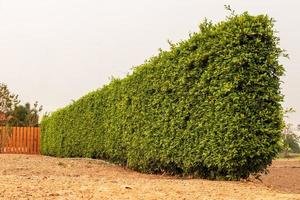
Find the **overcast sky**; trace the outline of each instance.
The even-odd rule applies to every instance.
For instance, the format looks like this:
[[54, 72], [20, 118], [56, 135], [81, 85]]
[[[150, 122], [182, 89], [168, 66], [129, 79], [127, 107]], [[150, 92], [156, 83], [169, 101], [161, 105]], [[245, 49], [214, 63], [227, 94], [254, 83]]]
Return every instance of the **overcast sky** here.
[[197, 31], [199, 23], [206, 17], [214, 22], [224, 20], [227, 13], [224, 8], [224, 4], [230, 4], [238, 13], [248, 11], [252, 14], [267, 14], [277, 20], [276, 26], [281, 40], [281, 47], [287, 50], [291, 60], [281, 59], [286, 68], [286, 75], [283, 79], [284, 83], [282, 86], [285, 97], [284, 107], [292, 107], [299, 111], [290, 116], [290, 121], [300, 125], [300, 27], [300, 1], [292, 0], [255, 0], [249, 1], [233, 0], [229, 1], [213, 0], [206, 1], [194, 0], [59, 0], [0, 0], [0, 81], [7, 84], [12, 92], [18, 94], [23, 103], [37, 101], [44, 106], [44, 111], [50, 112], [66, 105], [90, 91], [100, 87], [104, 84], [109, 82], [111, 76], [118, 77], [123, 77], [130, 72], [132, 67], [143, 63], [145, 59], [157, 54], [159, 48], [168, 49], [167, 39], [176, 42], [187, 38], [189, 33]]

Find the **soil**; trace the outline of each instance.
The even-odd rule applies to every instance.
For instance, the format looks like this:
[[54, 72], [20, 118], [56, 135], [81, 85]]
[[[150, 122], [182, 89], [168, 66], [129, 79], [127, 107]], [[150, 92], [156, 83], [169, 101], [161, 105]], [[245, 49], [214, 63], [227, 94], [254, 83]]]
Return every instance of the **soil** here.
[[126, 169], [100, 160], [56, 158], [44, 156], [26, 155], [18, 155], [0, 154], [0, 199], [6, 200], [15, 199], [21, 200], [42, 199], [67, 199], [74, 200], [79, 199], [110, 200], [133, 200], [138, 199], [145, 200], [168, 199], [172, 200], [177, 199], [183, 200], [204, 199], [228, 199], [232, 200], [247, 199], [281, 199], [300, 199], [300, 160], [276, 160], [270, 168], [270, 174], [262, 177], [262, 182], [256, 181], [212, 181], [200, 179], [185, 179], [161, 175], [155, 175], [143, 174]]
[[269, 168], [270, 174], [266, 175], [262, 177], [263, 184], [276, 190], [281, 192], [290, 193], [296, 193], [300, 194], [300, 159], [281, 159], [273, 161], [273, 165]]

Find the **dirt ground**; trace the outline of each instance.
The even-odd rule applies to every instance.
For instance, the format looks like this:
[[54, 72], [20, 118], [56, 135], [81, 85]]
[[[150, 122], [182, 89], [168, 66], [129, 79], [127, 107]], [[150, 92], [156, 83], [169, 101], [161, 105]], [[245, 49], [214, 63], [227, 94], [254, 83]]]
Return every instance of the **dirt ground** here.
[[273, 165], [269, 168], [270, 172], [271, 173], [267, 175], [262, 177], [263, 184], [276, 190], [281, 192], [288, 193], [295, 193], [300, 194], [300, 160], [299, 158], [297, 159], [281, 159], [273, 161]]
[[74, 200], [78, 199], [111, 200], [125, 199], [132, 200], [139, 199], [143, 200], [168, 199], [172, 200], [176, 199], [185, 200], [199, 199], [203, 200], [208, 199], [228, 199], [232, 200], [249, 199], [300, 199], [300, 160], [276, 160], [270, 169], [270, 174], [262, 178], [263, 182], [256, 181], [238, 182], [212, 181], [197, 179], [183, 179], [169, 176], [141, 174], [121, 167], [106, 163], [100, 160], [55, 158], [43, 156], [21, 155], [14, 155], [0, 154], [0, 198], [5, 200], [14, 199], [22, 200], [29, 199], [67, 199]]

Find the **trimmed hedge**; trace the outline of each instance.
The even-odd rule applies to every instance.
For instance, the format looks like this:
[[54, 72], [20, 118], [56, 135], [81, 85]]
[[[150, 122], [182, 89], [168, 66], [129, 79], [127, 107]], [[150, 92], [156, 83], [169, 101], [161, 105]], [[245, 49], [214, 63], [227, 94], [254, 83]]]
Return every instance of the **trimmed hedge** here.
[[278, 47], [279, 39], [274, 35], [273, 20], [265, 15], [251, 16], [246, 12], [240, 15], [232, 15], [225, 21], [215, 24], [205, 21], [201, 24], [199, 33], [192, 33], [189, 39], [176, 44], [171, 44], [170, 51], [160, 51], [159, 55], [150, 59], [143, 64], [135, 68], [132, 74], [121, 80], [115, 79], [109, 84], [84, 96], [70, 105], [53, 113], [48, 117], [44, 117], [41, 124], [42, 131], [41, 142], [42, 153], [46, 155], [66, 157], [84, 157], [99, 158], [123, 165], [142, 172], [159, 173], [163, 172], [167, 173], [198, 176], [213, 179], [221, 179], [234, 180], [247, 177], [252, 174], [264, 171], [278, 153], [280, 136], [283, 127], [281, 103], [283, 98], [280, 92], [280, 77], [284, 72], [283, 66], [279, 64], [278, 58], [283, 51]]

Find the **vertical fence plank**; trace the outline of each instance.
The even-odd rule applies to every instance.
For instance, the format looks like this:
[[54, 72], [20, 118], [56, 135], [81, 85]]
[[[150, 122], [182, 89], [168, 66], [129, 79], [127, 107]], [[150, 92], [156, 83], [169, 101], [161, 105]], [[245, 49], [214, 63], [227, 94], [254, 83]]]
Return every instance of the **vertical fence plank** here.
[[31, 129], [32, 128], [28, 127], [28, 136], [27, 140], [28, 146], [28, 154], [32, 153], [31, 152]]
[[14, 133], [13, 131], [14, 137], [14, 149], [13, 153], [17, 153], [17, 137], [18, 127], [14, 127], [13, 130], [14, 128]]
[[18, 138], [19, 142], [19, 146], [18, 150], [20, 151], [17, 151], [21, 154], [24, 152], [22, 150], [23, 146], [22, 142], [23, 134], [23, 127], [20, 127], [19, 130], [19, 137]]
[[11, 142], [10, 153], [14, 153], [15, 149], [14, 151], [15, 143], [15, 128], [7, 128], [7, 130], [9, 133], [11, 138]]
[[23, 153], [26, 154], [26, 137], [27, 131], [26, 127], [24, 127], [23, 138]]
[[10, 153], [12, 144], [11, 143], [11, 137], [6, 127], [3, 127], [5, 133], [6, 141], [7, 139], [6, 143], [6, 147], [5, 145], [6, 152], [4, 153]]
[[8, 142], [8, 146], [7, 151], [9, 154], [12, 150], [12, 132], [13, 130], [6, 127], [5, 128], [5, 133], [8, 141], [6, 142]]
[[2, 144], [6, 146], [4, 146], [5, 152], [5, 153], [9, 153], [10, 152], [10, 148], [11, 144], [10, 138], [8, 134], [8, 132], [6, 128], [7, 127], [2, 127], [3, 129], [3, 133], [6, 140], [6, 145], [4, 144]]
[[37, 128], [33, 127], [33, 154], [35, 154], [35, 147], [36, 149], [35, 142], [36, 129]]
[[6, 132], [9, 138], [9, 151], [7, 152], [11, 153], [12, 152], [13, 144], [13, 130], [11, 127], [9, 131], [6, 127]]
[[22, 134], [21, 147], [22, 151], [21, 149], [23, 155], [25, 152], [24, 138], [25, 136], [25, 127], [22, 127]]
[[13, 153], [14, 152], [15, 140], [15, 134], [14, 136], [15, 132], [15, 128], [7, 128], [7, 132], [9, 133], [11, 142], [10, 151], [8, 152]]
[[4, 141], [3, 143], [4, 139], [3, 134], [3, 130], [1, 126], [0, 129], [0, 153], [4, 152]]
[[15, 130], [14, 136], [15, 142], [14, 149], [15, 147], [14, 152], [15, 153], [19, 152], [18, 151], [18, 147], [17, 149], [18, 143], [18, 131], [19, 127], [16, 127]]
[[24, 145], [23, 141], [24, 137], [24, 127], [21, 127], [21, 131], [20, 142], [21, 140], [20, 145], [20, 151], [23, 155], [24, 151]]
[[6, 132], [9, 142], [8, 140], [9, 144], [9, 148], [8, 152], [11, 153], [13, 152], [13, 137], [14, 139], [13, 134], [13, 128], [10, 128], [6, 127]]
[[5, 140], [4, 142], [6, 133], [5, 127], [1, 127], [2, 139], [3, 137], [2, 144], [2, 150], [4, 153], [7, 152], [7, 148], [5, 148]]
[[30, 127], [27, 127], [27, 137], [26, 141], [27, 145], [27, 154], [31, 153], [30, 152], [30, 134], [31, 130], [30, 132]]
[[16, 137], [15, 136], [16, 132], [16, 128], [12, 128], [11, 139], [12, 140], [11, 143], [10, 153], [13, 153], [15, 151], [16, 141]]
[[28, 136], [28, 154], [31, 154], [32, 150], [30, 149], [32, 149], [31, 145], [32, 141], [31, 143], [32, 132], [32, 128], [30, 127], [28, 127], [29, 131]]
[[28, 130], [26, 126], [24, 129], [24, 153], [27, 153], [27, 137], [28, 131], [26, 130]]
[[19, 137], [20, 143], [20, 153], [23, 154], [23, 145], [24, 131], [24, 127], [21, 127], [20, 130], [20, 139]]
[[14, 153], [18, 153], [18, 139], [19, 127], [15, 127], [15, 136], [14, 134], [15, 142], [15, 148]]
[[9, 151], [10, 141], [6, 132], [5, 127], [1, 127], [3, 136], [3, 139], [7, 141], [5, 141], [6, 143], [5, 144], [3, 143], [4, 146], [2, 148], [4, 152], [4, 153], [8, 153]]
[[31, 129], [30, 133], [31, 131], [30, 136], [30, 151], [31, 149], [30, 154], [31, 154], [35, 153], [34, 152], [33, 148], [34, 149], [33, 141], [34, 135], [34, 127], [31, 127]]
[[3, 140], [4, 139], [3, 136], [3, 130], [1, 126], [0, 129], [0, 153], [4, 152], [4, 148], [2, 147], [4, 147]]
[[13, 145], [13, 149], [12, 153], [16, 153], [17, 151], [17, 147], [16, 149], [17, 145], [17, 135], [18, 127], [13, 127], [13, 137], [14, 141]]
[[37, 152], [36, 151], [36, 129], [34, 126], [33, 131], [33, 153]]
[[33, 149], [33, 153], [36, 154], [36, 136], [37, 130], [36, 132], [36, 127], [34, 127], [34, 131], [33, 144], [34, 148]]
[[17, 149], [17, 153], [21, 153], [21, 147], [20, 149], [21, 145], [21, 136], [22, 130], [21, 132], [22, 127], [19, 127], [18, 130], [17, 138], [18, 142]]
[[1, 138], [2, 136], [1, 143], [1, 147], [2, 145], [1, 150], [2, 148], [1, 152], [5, 152], [5, 146], [4, 148], [5, 142], [4, 144], [5, 136], [5, 131], [4, 127], [1, 127]]
[[15, 153], [19, 153], [20, 139], [19, 141], [20, 137], [20, 127], [15, 128], [17, 129], [16, 132], [16, 149]]
[[22, 132], [21, 136], [22, 134], [21, 141], [21, 153], [24, 154], [24, 138], [25, 130], [24, 132], [25, 128], [26, 127], [22, 127]]
[[0, 153], [4, 152], [4, 148], [2, 147], [4, 147], [3, 140], [4, 139], [3, 136], [3, 130], [1, 126], [0, 129]]
[[21, 134], [22, 132], [21, 131], [22, 127], [20, 127], [18, 128], [17, 141], [18, 141], [17, 148], [17, 153], [21, 153], [21, 147], [20, 149], [21, 145]]

